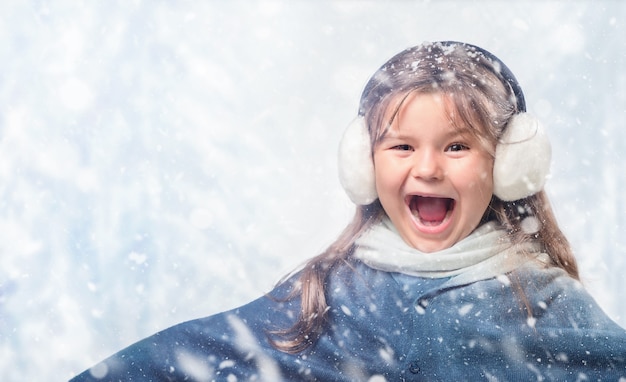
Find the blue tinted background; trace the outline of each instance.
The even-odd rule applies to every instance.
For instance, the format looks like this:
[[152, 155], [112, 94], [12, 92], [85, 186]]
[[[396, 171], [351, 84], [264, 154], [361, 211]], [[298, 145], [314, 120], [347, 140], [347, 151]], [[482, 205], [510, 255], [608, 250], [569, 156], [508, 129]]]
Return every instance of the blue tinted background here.
[[547, 187], [560, 222], [575, 248], [586, 284], [610, 316], [626, 327], [623, 276], [626, 272], [626, 158], [624, 154], [626, 109], [626, 3], [618, 1], [397, 1], [393, 2], [343, 1], [28, 1], [3, 1], [0, 7], [0, 380], [64, 380], [128, 344], [175, 323], [238, 306], [266, 292], [283, 275], [326, 247], [349, 220], [354, 209], [338, 184], [335, 153], [343, 129], [355, 115], [361, 89], [377, 67], [398, 51], [426, 40], [464, 40], [496, 53], [515, 72], [525, 91], [530, 111], [544, 121], [553, 144], [553, 173]]

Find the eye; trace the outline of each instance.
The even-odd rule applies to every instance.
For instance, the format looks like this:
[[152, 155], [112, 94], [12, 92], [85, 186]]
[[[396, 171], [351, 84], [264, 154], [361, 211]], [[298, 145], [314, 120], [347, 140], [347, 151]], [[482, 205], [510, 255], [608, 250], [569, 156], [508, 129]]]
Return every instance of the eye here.
[[453, 143], [446, 148], [446, 151], [459, 152], [457, 151], [469, 150], [469, 148], [467, 145], [460, 143]]
[[406, 144], [402, 144], [394, 146], [393, 145], [392, 149], [397, 150], [404, 151], [408, 151], [412, 150], [412, 147], [410, 145]]

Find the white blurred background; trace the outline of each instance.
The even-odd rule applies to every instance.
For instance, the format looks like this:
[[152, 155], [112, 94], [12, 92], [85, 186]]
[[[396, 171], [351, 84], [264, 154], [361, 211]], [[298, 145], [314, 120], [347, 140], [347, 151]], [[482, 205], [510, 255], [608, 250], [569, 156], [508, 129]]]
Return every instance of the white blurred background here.
[[266, 293], [280, 277], [326, 247], [349, 220], [354, 210], [338, 184], [335, 153], [343, 129], [355, 115], [360, 93], [369, 76], [394, 53], [426, 40], [458, 40], [474, 43], [495, 53], [511, 68], [524, 88], [530, 110], [546, 123], [553, 145], [553, 173], [547, 187], [561, 224], [575, 248], [587, 287], [611, 317], [626, 327], [623, 276], [626, 272], [626, 90], [626, 2], [615, 1], [304, 1], [11, 1], [0, 4], [0, 381], [65, 380], [119, 349], [170, 325], [235, 307]]

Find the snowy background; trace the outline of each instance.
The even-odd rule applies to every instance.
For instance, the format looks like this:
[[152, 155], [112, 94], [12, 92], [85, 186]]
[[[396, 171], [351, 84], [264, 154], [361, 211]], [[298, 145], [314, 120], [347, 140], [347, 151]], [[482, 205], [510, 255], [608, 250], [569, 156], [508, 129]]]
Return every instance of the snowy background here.
[[375, 1], [53, 1], [3, 1], [0, 7], [0, 381], [65, 380], [123, 347], [172, 324], [238, 306], [265, 293], [282, 275], [325, 248], [349, 220], [354, 210], [337, 181], [336, 148], [343, 129], [355, 115], [360, 93], [369, 76], [394, 53], [426, 40], [464, 40], [491, 50], [510, 66], [525, 90], [530, 111], [540, 117], [548, 128], [554, 148], [553, 176], [547, 185], [559, 219], [578, 255], [586, 284], [610, 316], [626, 327], [623, 276], [626, 272], [626, 38], [626, 1]]

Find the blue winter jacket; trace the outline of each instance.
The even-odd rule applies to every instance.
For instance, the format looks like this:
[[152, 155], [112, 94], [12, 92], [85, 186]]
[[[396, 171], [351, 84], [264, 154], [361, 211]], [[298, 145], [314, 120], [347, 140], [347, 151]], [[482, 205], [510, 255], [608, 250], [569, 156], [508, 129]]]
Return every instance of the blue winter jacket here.
[[165, 330], [130, 346], [76, 377], [74, 381], [414, 381], [626, 381], [626, 331], [608, 318], [581, 285], [558, 268], [523, 267], [508, 275], [444, 289], [438, 287], [449, 279], [428, 279], [375, 270], [356, 260], [353, 264], [337, 266], [328, 280], [328, 324], [318, 341], [306, 350], [294, 355], [281, 352], [273, 348], [268, 341], [269, 330], [291, 327], [299, 314], [299, 298], [285, 301], [299, 275], [294, 276], [265, 296], [234, 310], [183, 323]]

